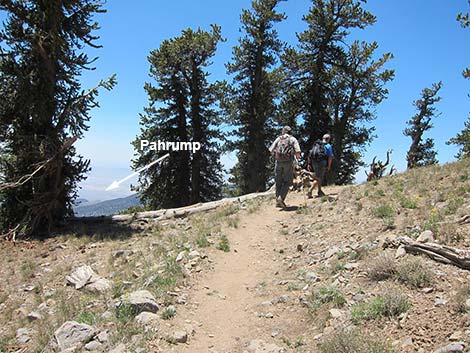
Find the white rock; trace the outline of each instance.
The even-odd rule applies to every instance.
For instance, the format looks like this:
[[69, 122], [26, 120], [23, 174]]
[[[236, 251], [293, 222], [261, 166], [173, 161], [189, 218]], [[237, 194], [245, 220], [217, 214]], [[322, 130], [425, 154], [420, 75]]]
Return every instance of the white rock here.
[[440, 348], [435, 351], [434, 353], [464, 353], [465, 346], [463, 342], [456, 342]]
[[309, 281], [310, 282], [316, 282], [320, 280], [316, 273], [312, 272], [307, 272], [305, 275], [305, 280]]
[[135, 317], [135, 321], [140, 325], [145, 326], [151, 324], [157, 323], [159, 319], [159, 317], [157, 314], [149, 312], [143, 312], [141, 313]]
[[186, 254], [186, 251], [182, 251], [177, 255], [176, 260], [176, 262], [181, 262], [184, 258]]
[[87, 265], [83, 265], [73, 270], [70, 276], [66, 276], [66, 280], [70, 283], [74, 285], [76, 289], [80, 289], [87, 285], [92, 277], [98, 277], [91, 267]]
[[106, 279], [102, 278], [99, 278], [94, 281], [90, 283], [85, 286], [85, 289], [91, 292], [98, 293], [106, 292], [112, 288], [112, 282]]
[[35, 333], [32, 329], [24, 328], [19, 328], [16, 332], [16, 339], [19, 344], [24, 344], [30, 341], [31, 340], [31, 336]]
[[79, 344], [87, 343], [95, 335], [96, 331], [93, 327], [88, 325], [79, 323], [74, 321], [68, 321], [56, 330], [54, 335], [58, 345], [61, 350], [64, 350]]
[[97, 335], [97, 337], [98, 341], [102, 343], [105, 343], [109, 341], [108, 333], [107, 331], [103, 331], [101, 332]]
[[427, 230], [423, 232], [422, 232], [418, 238], [417, 237], [417, 241], [422, 243], [433, 242], [435, 241], [433, 232], [431, 230]]
[[140, 290], [130, 294], [129, 296], [124, 296], [122, 302], [130, 304], [136, 312], [151, 312], [156, 313], [159, 309], [154, 296], [149, 291], [145, 290]]
[[341, 250], [338, 247], [334, 246], [330, 248], [325, 252], [324, 258], [327, 259], [338, 253]]
[[406, 254], [406, 250], [404, 246], [402, 245], [400, 245], [396, 251], [395, 256], [395, 258], [400, 258], [405, 256]]
[[331, 309], [330, 308], [329, 312], [332, 318], [335, 319], [341, 318], [343, 315], [343, 311], [335, 308]]
[[102, 345], [100, 342], [96, 341], [90, 341], [83, 347], [87, 350], [90, 351], [94, 351], [100, 349]]
[[43, 318], [41, 314], [40, 313], [36, 311], [33, 311], [29, 313], [27, 317], [29, 321], [33, 321], [40, 320]]
[[202, 257], [201, 256], [201, 254], [196, 250], [192, 250], [194, 251], [191, 251], [188, 255], [190, 259], [194, 259]]
[[172, 338], [175, 342], [180, 343], [186, 343], [188, 338], [188, 336], [186, 332], [184, 331], [177, 331], [173, 334]]
[[449, 338], [449, 340], [453, 342], [457, 341], [461, 341], [463, 337], [463, 332], [461, 331], [457, 331], [453, 333]]

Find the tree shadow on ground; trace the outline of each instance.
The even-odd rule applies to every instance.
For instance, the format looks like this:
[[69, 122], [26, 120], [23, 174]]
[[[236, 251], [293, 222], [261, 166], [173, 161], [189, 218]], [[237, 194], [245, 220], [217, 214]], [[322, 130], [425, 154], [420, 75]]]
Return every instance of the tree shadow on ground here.
[[91, 221], [84, 219], [76, 218], [67, 222], [67, 224], [57, 232], [57, 235], [67, 234], [78, 237], [88, 237], [95, 241], [112, 240], [123, 240], [131, 238], [134, 235], [143, 231], [124, 222], [120, 223], [114, 222], [104, 217], [102, 220], [98, 219]]

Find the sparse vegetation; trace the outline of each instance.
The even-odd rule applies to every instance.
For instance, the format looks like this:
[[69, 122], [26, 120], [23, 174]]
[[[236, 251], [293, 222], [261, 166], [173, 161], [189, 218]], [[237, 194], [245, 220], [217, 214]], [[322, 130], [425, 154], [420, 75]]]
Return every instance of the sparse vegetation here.
[[203, 248], [209, 247], [210, 245], [207, 235], [207, 233], [203, 232], [205, 233], [201, 233], [196, 240], [196, 243], [198, 247]]
[[172, 306], [164, 308], [161, 314], [161, 318], [165, 320], [168, 320], [172, 318], [176, 315], [176, 309]]
[[389, 253], [383, 253], [371, 260], [368, 266], [367, 271], [368, 277], [374, 280], [379, 281], [385, 280], [390, 278], [396, 274], [396, 270], [397, 266], [395, 259], [393, 255]]
[[469, 313], [470, 311], [470, 284], [463, 284], [458, 290], [454, 298], [455, 307], [458, 312], [463, 313]]
[[221, 235], [219, 242], [217, 246], [217, 249], [221, 250], [225, 252], [230, 252], [230, 246], [229, 241], [226, 235]]
[[369, 302], [360, 303], [355, 305], [351, 308], [351, 317], [354, 322], [358, 323], [362, 321], [377, 319], [383, 317], [395, 317], [407, 311], [411, 306], [407, 296], [396, 291], [391, 290], [384, 294], [376, 297]]
[[389, 205], [384, 204], [376, 208], [374, 211], [375, 216], [382, 219], [391, 218], [395, 216], [395, 210]]
[[328, 336], [319, 346], [321, 353], [390, 353], [394, 353], [394, 350], [382, 340], [375, 340], [363, 335], [356, 329], [342, 329]]
[[320, 288], [314, 292], [308, 300], [309, 305], [310, 309], [314, 311], [318, 309], [325, 304], [329, 304], [332, 307], [336, 307], [338, 308], [343, 306], [346, 302], [344, 296], [338, 288], [331, 286], [326, 286]]
[[400, 281], [412, 287], [416, 288], [420, 288], [424, 287], [429, 286], [432, 280], [432, 274], [424, 262], [421, 257], [412, 257], [406, 259], [399, 264], [397, 268], [397, 276]]

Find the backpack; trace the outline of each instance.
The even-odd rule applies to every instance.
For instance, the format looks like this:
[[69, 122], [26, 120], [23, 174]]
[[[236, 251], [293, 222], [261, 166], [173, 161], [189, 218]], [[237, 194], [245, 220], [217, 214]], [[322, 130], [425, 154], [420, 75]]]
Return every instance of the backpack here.
[[294, 155], [295, 153], [293, 144], [290, 138], [291, 137], [283, 135], [279, 140], [277, 144], [275, 152], [276, 152], [276, 159], [282, 161], [286, 161], [293, 160]]
[[327, 160], [327, 155], [325, 149], [325, 144], [322, 140], [317, 140], [314, 144], [312, 148], [309, 153], [310, 157], [313, 161], [322, 161]]

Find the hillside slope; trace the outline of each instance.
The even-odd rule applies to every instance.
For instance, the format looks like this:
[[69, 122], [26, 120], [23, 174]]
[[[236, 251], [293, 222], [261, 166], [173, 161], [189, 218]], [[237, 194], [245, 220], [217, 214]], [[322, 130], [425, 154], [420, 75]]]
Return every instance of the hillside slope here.
[[[80, 342], [73, 343], [77, 352], [89, 349], [106, 352], [113, 348], [133, 352], [359, 352], [433, 352], [450, 345], [458, 352], [468, 351], [470, 340], [470, 272], [383, 246], [399, 236], [434, 237], [436, 242], [463, 249], [470, 249], [470, 225], [455, 222], [470, 213], [470, 160], [439, 167], [424, 168], [359, 186], [325, 188], [328, 197], [306, 200], [301, 193], [289, 193], [287, 201], [291, 206], [286, 212], [275, 208], [272, 199], [257, 200], [207, 213], [157, 224], [145, 224], [138, 229], [119, 226], [79, 226], [70, 234], [39, 242], [2, 246], [0, 276], [9, 280], [0, 290], [0, 350], [59, 351], [54, 331], [69, 319], [90, 325], [94, 330]], [[110, 281], [111, 288], [99, 293], [89, 284], [78, 290], [67, 284], [65, 277], [75, 268], [84, 264], [92, 266], [96, 277]], [[128, 301], [131, 293], [143, 289], [148, 290], [159, 308], [156, 315], [147, 312], [152, 305], [148, 304], [141, 315]]]
[[100, 216], [104, 216], [117, 214], [123, 211], [128, 209], [129, 207], [140, 206], [141, 202], [137, 194], [135, 194], [122, 198], [120, 198], [93, 203], [87, 203], [74, 207], [75, 216], [79, 217]]

